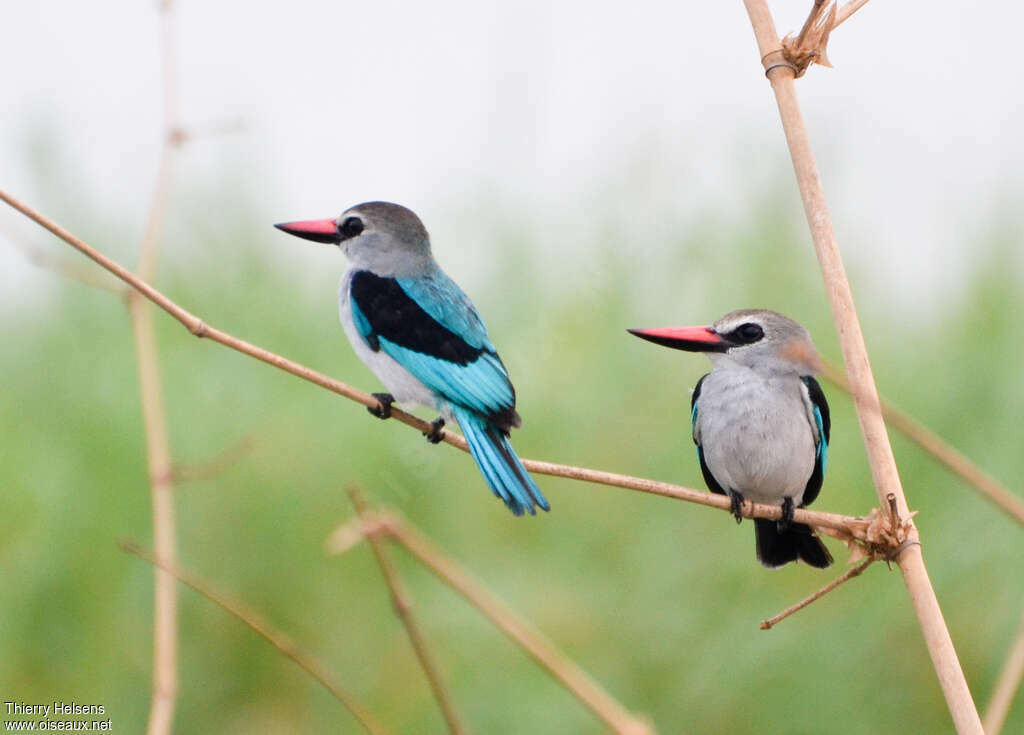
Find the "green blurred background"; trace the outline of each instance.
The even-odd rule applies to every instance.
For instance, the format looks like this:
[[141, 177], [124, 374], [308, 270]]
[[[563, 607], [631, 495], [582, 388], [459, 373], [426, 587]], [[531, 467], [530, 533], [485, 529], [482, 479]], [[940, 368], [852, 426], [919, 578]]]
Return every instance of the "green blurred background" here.
[[[352, 353], [336, 319], [336, 285], [346, 263], [337, 251], [274, 232], [271, 222], [330, 216], [364, 199], [389, 198], [416, 209], [433, 235], [435, 255], [478, 305], [516, 385], [525, 426], [512, 439], [520, 455], [703, 487], [687, 425], [690, 389], [708, 368], [705, 358], [661, 349], [626, 335], [627, 326], [703, 323], [740, 306], [775, 308], [807, 325], [824, 355], [838, 362], [839, 348], [778, 123], [741, 4], [585, 3], [333, 3], [297, 0], [284, 7], [176, 2], [180, 120], [199, 135], [177, 155], [156, 286], [212, 325], [370, 392], [381, 386]], [[828, 540], [838, 565], [827, 573], [793, 565], [771, 573], [756, 563], [752, 528], [719, 511], [614, 488], [540, 477], [552, 513], [517, 520], [491, 495], [468, 456], [367, 415], [362, 407], [189, 333], [161, 313], [155, 316], [173, 456], [186, 469], [246, 440], [250, 450], [215, 476], [179, 485], [175, 497], [181, 565], [262, 614], [317, 657], [396, 734], [444, 732], [443, 723], [367, 547], [329, 558], [324, 539], [353, 514], [343, 488], [357, 481], [374, 502], [398, 509], [634, 712], [649, 716], [662, 734], [952, 732], [950, 720], [899, 572], [881, 565], [766, 633], [757, 625], [840, 573], [847, 551]], [[872, 3], [831, 38], [832, 72], [812, 68], [799, 87], [881, 391], [1020, 494], [1021, 346], [1016, 324], [1024, 310], [1023, 234], [1024, 90], [1016, 73], [1020, 6], [1000, 7], [1002, 24], [964, 6], [931, 6], [925, 34], [915, 4]], [[0, 702], [103, 704], [116, 732], [143, 732], [150, 703], [153, 569], [116, 548], [121, 537], [152, 547], [152, 525], [133, 343], [127, 311], [118, 297], [28, 266], [14, 241], [87, 266], [82, 258], [4, 207], [0, 220]], [[0, 121], [0, 184], [122, 263], [134, 266], [160, 148], [161, 78], [155, 5], [122, 0], [104, 6], [43, 0], [12, 6], [0, 63], [7, 70]], [[1011, 520], [897, 434], [893, 445], [933, 582], [977, 703], [986, 704], [1024, 608], [1024, 533]], [[180, 682], [176, 733], [360, 733], [349, 714], [311, 679], [235, 619], [184, 587], [180, 592]], [[600, 733], [605, 727], [474, 610], [397, 548], [394, 555], [459, 708], [475, 733]], [[825, 384], [834, 417], [828, 476], [815, 509], [862, 515], [877, 504], [850, 400]], [[779, 30], [800, 28], [808, 1], [778, 0]], [[1003, 732], [1024, 732], [1021, 694]]]
[[[898, 571], [881, 566], [766, 633], [756, 625], [833, 577], [802, 566], [767, 572], [755, 562], [752, 528], [716, 511], [633, 492], [541, 477], [553, 511], [538, 518], [515, 519], [492, 497], [466, 455], [370, 417], [362, 407], [215, 344], [197, 340], [162, 314], [156, 319], [174, 457], [187, 466], [248, 437], [252, 450], [213, 478], [181, 485], [176, 494], [181, 562], [223, 592], [256, 608], [323, 661], [396, 733], [437, 732], [444, 728], [368, 549], [361, 546], [340, 557], [325, 556], [324, 538], [353, 514], [342, 488], [356, 480], [376, 502], [395, 507], [555, 642], [632, 710], [649, 715], [662, 733], [949, 732], [948, 715]], [[125, 307], [111, 294], [53, 276], [54, 302], [6, 324], [0, 365], [5, 511], [0, 522], [0, 679], [5, 700], [104, 703], [118, 732], [142, 730], [150, 697], [152, 570], [114, 545], [123, 536], [151, 545], [150, 509], [132, 340]], [[790, 205], [762, 196], [743, 217], [711, 216], [689, 228], [673, 228], [671, 211], [648, 213], [666, 221], [664, 254], [637, 259], [622, 250], [615, 220], [591, 249], [585, 287], [564, 287], [559, 273], [541, 269], [505, 218], [476, 215], [488, 242], [463, 259], [489, 261], [471, 291], [516, 382], [525, 427], [513, 437], [520, 454], [703, 487], [686, 426], [690, 388], [707, 368], [704, 358], [655, 348], [625, 335], [625, 326], [706, 321], [736, 306], [767, 306], [796, 317], [811, 329], [823, 354], [836, 359], [837, 344], [804, 224]], [[893, 324], [863, 262], [854, 257], [851, 266], [880, 388], [997, 476], [1013, 482], [1024, 469], [1017, 436], [1024, 400], [1019, 378], [1022, 285], [1012, 231], [967, 233], [977, 254], [967, 290], [919, 320]], [[176, 221], [164, 247], [160, 288], [212, 325], [368, 390], [380, 387], [351, 352], [336, 321], [333, 293], [344, 260], [336, 250], [283, 238], [241, 196], [226, 213], [202, 205], [208, 192], [192, 191], [171, 201]], [[1020, 618], [1023, 540], [1020, 528], [896, 434], [895, 449], [911, 506], [917, 509], [929, 569], [976, 698], [985, 703]], [[312, 680], [225, 612], [183, 588], [177, 732], [357, 732], [348, 714]], [[603, 728], [585, 709], [473, 610], [402, 553], [395, 555], [459, 707], [477, 733], [598, 732]], [[829, 473], [816, 508], [863, 514], [876, 503], [849, 398], [826, 385], [834, 414]], [[119, 226], [94, 223], [79, 211], [77, 229], [103, 250], [131, 257]], [[436, 255], [458, 277], [464, 269], [458, 243], [435, 243]], [[1024, 728], [1024, 708], [1016, 707], [1005, 732]], [[830, 540], [841, 571], [847, 552]]]

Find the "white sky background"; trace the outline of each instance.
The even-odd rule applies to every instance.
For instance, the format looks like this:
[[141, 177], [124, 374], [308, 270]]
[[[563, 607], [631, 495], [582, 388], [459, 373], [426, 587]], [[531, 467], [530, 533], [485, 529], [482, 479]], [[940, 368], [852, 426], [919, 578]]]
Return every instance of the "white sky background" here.
[[[762, 73], [750, 24], [740, 1], [612, 3], [437, 1], [239, 3], [175, 0], [181, 116], [188, 126], [242, 118], [245, 132], [191, 145], [182, 156], [182, 176], [213, 178], [225, 163], [245, 166], [267, 221], [330, 216], [359, 201], [381, 197], [409, 205], [422, 215], [449, 270], [460, 249], [442, 243], [472, 236], [458, 220], [459, 208], [492, 205], [529, 232], [549, 258], [584, 254], [594, 200], [634, 164], [646, 168], [646, 182], [633, 199], [623, 193], [624, 230], [646, 247], [657, 246], [657, 233], [645, 232], [637, 208], [675, 206], [682, 214], [739, 209], [779, 171], [781, 191], [799, 207], [774, 102]], [[1022, 4], [919, 3], [873, 0], [834, 33], [828, 52], [835, 69], [812, 68], [797, 86], [846, 257], [863, 258], [911, 304], [918, 294], [903, 287], [908, 268], [926, 291], [951, 285], [968, 254], [965, 235], [982, 230], [997, 206], [1024, 190], [1024, 76], [1019, 59]], [[118, 0], [102, 3], [35, 0], [6, 3], [0, 52], [0, 186], [73, 228], [73, 214], [52, 209], [47, 192], [60, 191], [63, 181], [39, 181], [24, 150], [39, 128], [59, 141], [71, 182], [88, 181], [90, 207], [133, 217], [137, 239], [158, 158], [161, 104], [157, 2]], [[53, 276], [34, 270], [0, 235], [0, 303], [33, 305]], [[770, 2], [780, 33], [799, 30], [811, 0]], [[0, 226], [23, 224], [4, 207]]]

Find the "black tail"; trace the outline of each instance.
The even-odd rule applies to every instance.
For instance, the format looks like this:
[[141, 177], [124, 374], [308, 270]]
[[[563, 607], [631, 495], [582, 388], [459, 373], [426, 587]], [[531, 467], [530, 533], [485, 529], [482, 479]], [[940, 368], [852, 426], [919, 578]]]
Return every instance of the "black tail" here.
[[833, 559], [821, 540], [817, 537], [809, 526], [799, 523], [793, 523], [784, 531], [779, 531], [777, 522], [773, 520], [754, 518], [757, 554], [759, 561], [765, 566], [771, 568], [779, 567], [787, 563], [800, 560], [816, 568], [826, 568], [832, 564]]

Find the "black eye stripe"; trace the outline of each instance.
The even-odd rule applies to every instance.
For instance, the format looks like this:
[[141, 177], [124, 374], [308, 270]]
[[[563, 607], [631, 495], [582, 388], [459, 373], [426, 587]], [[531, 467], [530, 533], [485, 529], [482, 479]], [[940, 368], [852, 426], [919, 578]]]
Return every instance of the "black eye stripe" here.
[[763, 328], [759, 325], [755, 323], [750, 322], [742, 324], [724, 336], [729, 341], [739, 345], [743, 345], [755, 343], [763, 338], [764, 334]]
[[353, 216], [349, 216], [338, 226], [338, 230], [343, 239], [347, 239], [358, 236], [364, 229], [364, 223], [359, 217]]

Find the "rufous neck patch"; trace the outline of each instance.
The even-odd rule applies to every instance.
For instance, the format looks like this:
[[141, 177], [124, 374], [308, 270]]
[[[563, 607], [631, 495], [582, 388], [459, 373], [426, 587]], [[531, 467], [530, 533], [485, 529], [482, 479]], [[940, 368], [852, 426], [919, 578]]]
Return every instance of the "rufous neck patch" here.
[[782, 358], [807, 368], [809, 375], [821, 372], [821, 364], [820, 359], [813, 345], [807, 341], [798, 337], [794, 337], [785, 343], [782, 347], [779, 353]]

